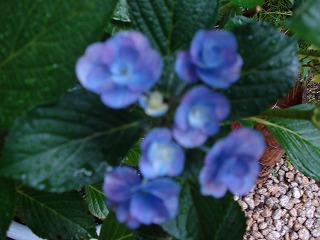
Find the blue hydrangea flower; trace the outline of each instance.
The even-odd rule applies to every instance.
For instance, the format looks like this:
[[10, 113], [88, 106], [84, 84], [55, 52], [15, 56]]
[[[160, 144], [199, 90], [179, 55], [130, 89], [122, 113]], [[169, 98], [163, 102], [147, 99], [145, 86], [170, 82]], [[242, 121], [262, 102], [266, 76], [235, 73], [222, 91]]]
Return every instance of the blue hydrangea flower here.
[[210, 30], [212, 31], [199, 30], [195, 35], [191, 43], [190, 49], [186, 51], [180, 51], [178, 53], [175, 65], [175, 70], [178, 76], [183, 80], [193, 83], [200, 79], [207, 84], [213, 87], [224, 89], [228, 88], [233, 83], [239, 79], [240, 72], [243, 62], [241, 57], [237, 51], [237, 41], [233, 34], [230, 32], [222, 30]]
[[173, 135], [177, 142], [184, 147], [189, 148], [200, 146], [206, 141], [208, 137], [216, 134], [220, 128], [220, 122], [228, 116], [230, 109], [229, 101], [225, 96], [220, 93], [214, 92], [202, 85], [200, 86], [195, 86], [184, 95], [175, 113], [173, 132]]
[[125, 223], [131, 228], [136, 228], [143, 224], [147, 225], [152, 224], [160, 224], [172, 218], [177, 214], [178, 206], [178, 198], [180, 190], [179, 186], [173, 181], [169, 179], [158, 179], [147, 182], [142, 182], [142, 178], [136, 172], [133, 168], [125, 167], [118, 167], [106, 175], [104, 181], [103, 190], [107, 198], [106, 201], [108, 207], [114, 211], [119, 222]]
[[160, 127], [154, 129], [147, 134], [141, 144], [142, 155], [139, 161], [139, 168], [143, 176], [147, 178], [153, 178], [161, 176], [176, 176], [180, 174], [184, 168], [185, 156], [183, 149], [179, 145], [173, 141], [171, 133], [169, 129], [164, 127]]
[[259, 131], [246, 128], [241, 128], [232, 132], [226, 137], [217, 141], [207, 154], [205, 158], [205, 163], [199, 175], [199, 180], [201, 187], [201, 191], [203, 195], [210, 195], [217, 198], [223, 197], [228, 189], [233, 193], [239, 195], [246, 195], [255, 184], [259, 171], [259, 163], [258, 161], [264, 152], [266, 144], [262, 135]]
[[127, 31], [118, 33], [103, 43], [94, 43], [87, 48], [84, 56], [79, 59], [76, 64], [76, 74], [83, 87], [100, 95], [104, 104], [112, 108], [123, 108], [137, 101], [140, 95], [151, 88], [160, 77], [163, 63], [159, 53], [152, 48], [147, 38], [139, 32], [133, 31]]
[[168, 111], [169, 107], [164, 101], [163, 96], [160, 92], [156, 91], [148, 93], [145, 95], [140, 96], [139, 100], [139, 104], [144, 110], [147, 115], [153, 117], [158, 117], [162, 116]]

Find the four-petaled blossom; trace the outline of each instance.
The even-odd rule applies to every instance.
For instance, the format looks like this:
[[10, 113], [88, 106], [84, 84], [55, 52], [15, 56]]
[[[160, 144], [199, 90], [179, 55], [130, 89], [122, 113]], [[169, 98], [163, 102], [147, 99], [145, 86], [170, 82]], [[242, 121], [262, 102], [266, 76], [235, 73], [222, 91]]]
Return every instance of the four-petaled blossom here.
[[103, 191], [107, 197], [106, 202], [109, 208], [111, 208], [115, 213], [119, 222], [124, 222], [131, 228], [136, 228], [143, 224], [147, 225], [152, 224], [160, 224], [172, 218], [177, 214], [178, 204], [178, 199], [180, 188], [175, 182], [169, 179], [158, 179], [147, 182], [142, 182], [142, 178], [136, 173], [134, 169], [127, 167], [118, 167], [106, 175], [104, 180]]
[[158, 117], [162, 116], [167, 112], [169, 108], [168, 104], [164, 102], [163, 96], [160, 92], [156, 91], [155, 92], [151, 92], [146, 94], [147, 95], [142, 95], [139, 99], [139, 105], [144, 109], [146, 114], [149, 116], [154, 117]]
[[118, 33], [103, 43], [95, 43], [89, 46], [86, 50], [85, 55], [78, 60], [76, 66], [76, 74], [83, 87], [100, 95], [104, 104], [112, 108], [123, 108], [137, 101], [140, 95], [151, 88], [160, 77], [163, 63], [159, 53], [152, 48], [147, 38], [139, 32], [132, 31]]
[[226, 97], [220, 93], [211, 91], [208, 87], [201, 86], [195, 86], [184, 95], [175, 113], [173, 132], [173, 135], [177, 142], [184, 147], [189, 148], [200, 146], [206, 141], [208, 137], [216, 134], [219, 130], [220, 126], [220, 122], [228, 116], [230, 109], [229, 103]]
[[210, 195], [217, 198], [222, 197], [228, 189], [233, 193], [239, 195], [244, 195], [248, 193], [255, 184], [259, 171], [259, 165], [258, 161], [265, 150], [266, 144], [262, 135], [256, 130], [245, 128], [241, 128], [232, 132], [226, 137], [217, 141], [207, 154], [205, 158], [205, 163], [199, 175], [199, 180], [201, 187], [201, 191], [203, 195]]
[[144, 177], [149, 178], [153, 178], [161, 176], [175, 176], [179, 175], [182, 171], [184, 166], [185, 156], [183, 149], [179, 145], [173, 141], [171, 133], [169, 129], [164, 127], [160, 127], [154, 129], [147, 134], [141, 144], [142, 155], [139, 162], [139, 167], [141, 172]]
[[237, 41], [233, 34], [230, 32], [222, 30], [213, 30], [209, 31], [203, 30], [199, 30], [195, 35], [191, 43], [190, 49], [186, 51], [180, 51], [178, 54], [175, 65], [175, 71], [182, 80], [189, 82], [195, 82], [200, 79], [207, 84], [213, 87], [224, 89], [228, 88], [233, 83], [239, 79], [240, 72], [243, 62], [241, 57], [237, 51]]

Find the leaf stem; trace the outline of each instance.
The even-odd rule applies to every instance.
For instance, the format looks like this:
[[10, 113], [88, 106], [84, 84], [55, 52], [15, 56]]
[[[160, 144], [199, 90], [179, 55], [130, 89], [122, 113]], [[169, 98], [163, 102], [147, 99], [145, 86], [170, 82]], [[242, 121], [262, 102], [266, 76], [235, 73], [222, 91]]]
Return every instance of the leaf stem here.
[[274, 117], [285, 118], [301, 120], [311, 120], [311, 119], [313, 115], [313, 109], [311, 110], [307, 110], [289, 109], [269, 109], [271, 110], [264, 111], [261, 115], [265, 117]]

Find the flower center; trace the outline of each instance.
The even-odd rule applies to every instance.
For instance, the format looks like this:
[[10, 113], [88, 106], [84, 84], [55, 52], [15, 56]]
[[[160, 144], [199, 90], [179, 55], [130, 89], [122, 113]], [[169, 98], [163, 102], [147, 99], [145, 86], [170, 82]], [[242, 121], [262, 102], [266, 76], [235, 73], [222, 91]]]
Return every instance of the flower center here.
[[159, 92], [154, 92], [150, 94], [149, 103], [150, 107], [154, 109], [161, 108], [163, 105], [163, 97], [161, 93]]
[[113, 82], [114, 82], [120, 85], [125, 85], [127, 83], [130, 76], [130, 69], [128, 65], [124, 64], [116, 64], [111, 70], [111, 71], [113, 74]]
[[191, 108], [188, 114], [188, 121], [191, 126], [197, 128], [202, 128], [205, 126], [209, 119], [208, 118], [208, 109], [202, 106], [196, 106], [192, 108]]
[[163, 164], [170, 163], [174, 157], [175, 150], [174, 149], [169, 143], [162, 143], [156, 142], [152, 144], [149, 150], [150, 156], [151, 154], [150, 158], [153, 162], [155, 164]]

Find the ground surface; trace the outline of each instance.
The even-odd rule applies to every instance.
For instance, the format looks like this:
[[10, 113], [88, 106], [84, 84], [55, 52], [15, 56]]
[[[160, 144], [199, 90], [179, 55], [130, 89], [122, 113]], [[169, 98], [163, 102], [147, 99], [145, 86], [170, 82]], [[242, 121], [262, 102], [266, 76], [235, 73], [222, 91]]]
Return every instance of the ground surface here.
[[247, 223], [247, 232], [244, 239], [248, 240], [263, 239], [272, 240], [285, 239], [320, 240], [320, 189], [314, 180], [306, 177], [300, 173], [287, 161], [282, 159], [275, 167], [266, 181], [262, 184], [258, 185], [246, 196], [242, 198], [236, 198], [248, 218]]
[[[298, 239], [305, 240], [320, 240], [320, 190], [319, 185], [316, 181], [305, 176], [295, 169], [285, 157], [273, 168], [268, 179], [262, 184], [258, 185], [246, 196], [241, 198], [235, 197], [244, 211], [247, 217], [247, 230], [244, 240], [254, 240], [258, 239], [275, 240], [281, 239], [290, 240]], [[307, 86], [307, 103], [320, 103], [320, 83], [309, 83]]]

